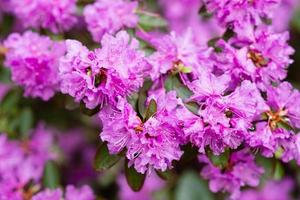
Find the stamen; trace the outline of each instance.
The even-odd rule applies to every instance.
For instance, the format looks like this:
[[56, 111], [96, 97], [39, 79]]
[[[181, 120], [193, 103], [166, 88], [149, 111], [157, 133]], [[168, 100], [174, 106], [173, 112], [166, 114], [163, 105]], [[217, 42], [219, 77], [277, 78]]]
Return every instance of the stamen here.
[[267, 62], [269, 62], [267, 58], [264, 58], [262, 54], [259, 52], [254, 50], [250, 50], [247, 55], [248, 58], [252, 60], [252, 61], [255, 65], [255, 66], [259, 68], [264, 67], [269, 63]]

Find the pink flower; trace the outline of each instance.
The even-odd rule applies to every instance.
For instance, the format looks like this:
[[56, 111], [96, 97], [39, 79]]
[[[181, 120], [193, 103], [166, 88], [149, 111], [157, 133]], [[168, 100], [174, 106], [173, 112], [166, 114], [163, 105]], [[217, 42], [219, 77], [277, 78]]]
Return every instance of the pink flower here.
[[24, 88], [25, 92], [25, 96], [38, 97], [46, 101], [53, 97], [59, 86], [60, 79], [58, 73], [58, 64], [59, 58], [65, 53], [65, 46], [61, 43], [52, 41], [48, 36], [41, 36], [36, 33], [28, 31], [22, 35], [15, 33], [11, 34], [4, 43], [4, 46], [9, 49], [6, 55], [5, 64], [11, 71], [13, 81]]
[[137, 1], [119, 0], [113, 0], [115, 1], [107, 0], [97, 0], [94, 4], [88, 5], [84, 8], [84, 15], [88, 30], [89, 30], [93, 37], [94, 41], [99, 42], [105, 33], [113, 34], [125, 27], [134, 28], [138, 22], [138, 17], [135, 13], [138, 5]]
[[94, 108], [99, 105], [102, 106], [108, 103], [115, 104], [118, 97], [121, 96], [123, 97], [129, 95], [136, 90], [142, 85], [147, 67], [147, 63], [144, 58], [144, 54], [138, 50], [138, 41], [130, 37], [125, 31], [121, 31], [114, 37], [110, 35], [105, 35], [102, 40], [102, 48], [90, 51], [79, 42], [74, 40], [66, 40], [67, 51], [67, 55], [61, 59], [60, 68], [59, 68], [62, 81], [61, 86], [61, 91], [74, 97], [76, 102], [83, 101], [88, 108]]
[[66, 187], [66, 191], [64, 196], [63, 193], [61, 189], [57, 189], [53, 190], [47, 189], [43, 191], [40, 192], [32, 197], [32, 200], [60, 200], [58, 199], [72, 200], [76, 199], [77, 200], [95, 200], [95, 197], [91, 189], [87, 185], [81, 186], [83, 187], [76, 189], [73, 185], [69, 185]]
[[26, 0], [22, 1], [16, 0], [10, 0], [11, 2], [12, 11], [21, 22], [24, 27], [30, 27], [39, 29], [43, 28], [48, 29], [55, 33], [62, 32], [70, 29], [77, 21], [75, 14], [76, 14], [76, 0], [50, 0], [52, 1], [44, 0]]
[[111, 153], [117, 153], [123, 150], [124, 148], [127, 149], [126, 156], [129, 161], [129, 165], [133, 165], [138, 172], [144, 173], [149, 169], [165, 170], [172, 167], [172, 161], [180, 159], [182, 153], [180, 146], [182, 135], [179, 125], [176, 124], [175, 111], [176, 107], [180, 105], [174, 92], [168, 93], [149, 97], [149, 100], [154, 99], [157, 103], [157, 112], [146, 121], [142, 121], [137, 115], [131, 106], [124, 99], [120, 99], [117, 108], [107, 107], [102, 110], [99, 115], [103, 123], [103, 131], [100, 135], [101, 139], [108, 143], [108, 147]]
[[264, 172], [263, 168], [256, 165], [254, 158], [247, 150], [240, 150], [242, 151], [235, 152], [231, 154], [229, 159], [227, 165], [222, 167], [214, 166], [212, 162], [204, 155], [199, 157], [200, 161], [207, 164], [202, 170], [201, 174], [204, 178], [209, 180], [209, 187], [212, 192], [230, 192], [230, 199], [239, 199], [240, 193], [240, 188], [244, 186], [250, 186], [254, 187], [259, 185], [259, 176]]

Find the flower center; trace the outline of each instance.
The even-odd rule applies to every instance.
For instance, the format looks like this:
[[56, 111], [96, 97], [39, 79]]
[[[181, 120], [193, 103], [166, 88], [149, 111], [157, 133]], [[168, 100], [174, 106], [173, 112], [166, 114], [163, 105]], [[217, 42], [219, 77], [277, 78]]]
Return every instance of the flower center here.
[[278, 123], [283, 122], [285, 122], [285, 117], [287, 114], [287, 110], [283, 109], [280, 109], [280, 110], [276, 112], [270, 111], [269, 111], [266, 113], [268, 117], [268, 123], [271, 129], [274, 130], [277, 128]]
[[33, 195], [37, 193], [40, 189], [40, 186], [38, 185], [34, 185], [30, 187], [26, 189], [27, 188], [23, 189], [22, 190], [22, 196], [24, 200], [31, 200]]
[[95, 87], [99, 87], [101, 84], [105, 84], [107, 79], [107, 74], [106, 70], [102, 69], [101, 69], [99, 73], [95, 75], [94, 80], [94, 85]]
[[7, 53], [8, 49], [5, 47], [1, 45], [0, 46], [0, 55], [5, 55]]
[[264, 67], [269, 63], [267, 62], [269, 62], [267, 58], [264, 58], [262, 54], [259, 52], [255, 50], [250, 50], [247, 55], [248, 58], [251, 59], [255, 66], [259, 68]]
[[133, 129], [137, 132], [142, 132], [143, 130], [143, 124], [140, 124]]
[[[100, 72], [96, 74], [93, 78], [94, 78], [93, 83], [94, 81], [94, 86], [97, 87], [98, 87], [102, 84], [106, 83], [107, 77], [107, 73], [106, 69], [100, 69]], [[86, 74], [91, 77], [93, 76], [93, 73], [91, 67], [87, 67], [86, 70]]]

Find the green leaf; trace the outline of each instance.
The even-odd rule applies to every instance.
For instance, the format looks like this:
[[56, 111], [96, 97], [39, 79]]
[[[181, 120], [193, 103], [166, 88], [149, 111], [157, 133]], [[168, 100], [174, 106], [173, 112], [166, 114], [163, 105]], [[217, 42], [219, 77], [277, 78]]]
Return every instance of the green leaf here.
[[144, 121], [146, 121], [154, 115], [157, 111], [157, 104], [155, 100], [153, 99], [151, 99], [145, 113], [145, 117]]
[[19, 124], [20, 128], [20, 132], [24, 137], [32, 127], [33, 125], [33, 115], [32, 111], [28, 108], [26, 108], [21, 111], [19, 120], [20, 126]]
[[1, 109], [0, 111], [4, 112], [8, 112], [10, 113], [15, 112], [18, 104], [21, 97], [20, 96], [20, 92], [17, 90], [12, 90], [8, 92], [2, 100], [1, 103]]
[[191, 73], [192, 72], [192, 68], [191, 67], [187, 67], [185, 66], [183, 67], [179, 70], [183, 73]]
[[149, 31], [158, 28], [163, 28], [167, 26], [168, 25], [166, 21], [161, 17], [157, 15], [157, 16], [148, 15], [144, 14], [139, 14], [139, 26], [141, 26], [144, 30]]
[[291, 23], [294, 29], [295, 28], [299, 33], [300, 31], [300, 9], [298, 8], [294, 15]]
[[132, 105], [132, 107], [136, 110], [137, 109], [138, 101], [138, 97], [139, 99], [138, 93], [134, 93], [128, 97], [127, 98], [128, 103], [131, 105]]
[[175, 171], [171, 170], [167, 170], [162, 172], [163, 171], [157, 170], [155, 170], [157, 175], [161, 178], [165, 180], [174, 180], [176, 176]]
[[200, 108], [198, 104], [194, 102], [187, 102], [186, 104], [185, 102], [185, 107], [190, 111], [196, 115], [200, 114], [197, 112], [199, 112], [199, 108]]
[[273, 178], [276, 180], [281, 180], [283, 178], [284, 174], [284, 170], [283, 166], [280, 161], [276, 160], [275, 162], [274, 171]]
[[151, 88], [152, 84], [153, 84], [151, 80], [145, 80], [142, 87], [139, 92], [138, 101], [138, 112], [141, 118], [145, 118], [145, 113], [146, 107], [145, 105], [147, 97], [147, 91]]
[[115, 165], [121, 158], [121, 156], [117, 154], [113, 154], [115, 155], [110, 154], [106, 144], [102, 143], [97, 149], [96, 154], [95, 156], [93, 165], [94, 169], [98, 170], [99, 171], [107, 170], [108, 169]]
[[180, 180], [179, 179], [178, 185], [175, 191], [175, 200], [202, 200], [200, 199], [207, 200], [214, 200], [214, 198], [209, 189], [206, 182], [202, 180], [198, 174], [194, 172], [190, 171], [184, 173]]
[[207, 10], [206, 6], [204, 4], [199, 10], [199, 12], [198, 12], [200, 16], [204, 18], [204, 19], [208, 19], [212, 17], [212, 13], [209, 13]]
[[92, 116], [96, 114], [100, 111], [100, 106], [97, 107], [93, 109], [90, 109], [86, 108], [85, 104], [82, 100], [80, 103], [80, 111], [84, 114], [90, 116]]
[[129, 167], [128, 166], [128, 162], [126, 159], [125, 166], [125, 174], [127, 182], [131, 189], [136, 192], [141, 190], [144, 184], [146, 176], [146, 174], [142, 174], [137, 172], [133, 166]]
[[8, 83], [12, 82], [10, 80], [11, 75], [10, 70], [4, 67], [0, 67], [0, 82], [4, 83]]
[[227, 166], [230, 156], [230, 154], [229, 150], [226, 150], [225, 152], [217, 156], [215, 155], [210, 151], [207, 152], [207, 154], [209, 158], [215, 166], [222, 167], [222, 168]]
[[50, 188], [52, 189], [56, 188], [60, 186], [60, 180], [59, 171], [57, 166], [54, 161], [48, 161], [46, 164], [44, 171], [43, 178], [43, 184], [46, 188]]
[[164, 86], [167, 91], [175, 90], [177, 94], [178, 97], [184, 100], [186, 100], [191, 97], [193, 93], [184, 85], [182, 84], [178, 75], [168, 75], [168, 76], [164, 83]]

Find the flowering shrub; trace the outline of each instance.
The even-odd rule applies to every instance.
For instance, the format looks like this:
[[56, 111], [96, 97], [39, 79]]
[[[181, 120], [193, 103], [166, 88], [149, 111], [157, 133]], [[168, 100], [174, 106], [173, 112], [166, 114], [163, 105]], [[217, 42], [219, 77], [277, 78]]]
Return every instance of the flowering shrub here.
[[298, 81], [289, 71], [289, 67], [298, 64], [297, 39], [290, 40], [290, 31], [288, 23], [292, 20], [293, 28], [292, 36], [300, 33], [299, 16], [293, 17], [293, 11], [297, 12], [298, 0], [159, 0], [155, 1], [117, 0], [0, 0], [0, 44], [0, 200], [52, 200], [139, 199], [143, 200], [174, 199], [179, 200], [210, 199], [251, 199], [278, 200], [300, 198], [297, 190], [300, 160], [300, 92], [296, 89]]

